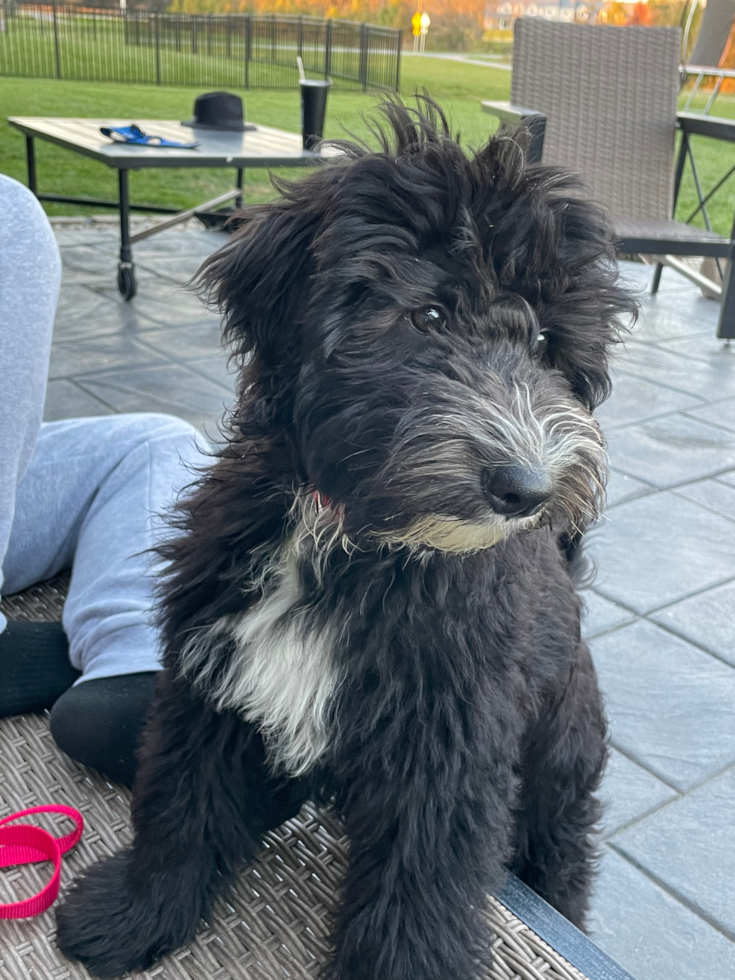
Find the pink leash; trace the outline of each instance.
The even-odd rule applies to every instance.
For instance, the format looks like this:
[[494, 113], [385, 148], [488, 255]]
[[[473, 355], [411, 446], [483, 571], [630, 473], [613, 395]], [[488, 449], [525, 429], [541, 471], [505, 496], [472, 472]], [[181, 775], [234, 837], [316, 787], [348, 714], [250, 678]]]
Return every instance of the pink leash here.
[[[30, 899], [14, 903], [0, 904], [0, 919], [15, 919], [35, 916], [47, 910], [57, 898], [60, 886], [62, 855], [75, 846], [82, 836], [84, 824], [82, 814], [74, 808], [61, 805], [45, 805], [18, 812], [0, 820], [0, 867], [31, 863], [49, 860], [54, 862], [54, 872], [51, 879], [43, 889]], [[27, 824], [16, 826], [3, 826], [25, 816], [44, 812], [52, 812], [64, 814], [76, 823], [76, 830], [58, 839], [42, 828]]]

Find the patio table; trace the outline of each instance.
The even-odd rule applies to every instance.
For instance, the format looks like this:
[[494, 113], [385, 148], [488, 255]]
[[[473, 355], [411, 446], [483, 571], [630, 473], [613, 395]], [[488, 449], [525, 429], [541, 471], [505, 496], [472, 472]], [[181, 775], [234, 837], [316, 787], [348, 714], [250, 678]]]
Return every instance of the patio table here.
[[[40, 117], [10, 117], [8, 122], [26, 136], [28, 187], [39, 200], [117, 209], [120, 216], [120, 247], [118, 271], [118, 289], [127, 301], [136, 294], [136, 285], [132, 249], [134, 244], [195, 215], [207, 213], [233, 199], [239, 207], [242, 203], [244, 170], [249, 167], [312, 167], [338, 151], [327, 148], [317, 153], [303, 149], [301, 135], [261, 125], [242, 132], [193, 128], [171, 120], [136, 120], [137, 124], [145, 133], [184, 143], [198, 140], [200, 145], [194, 149], [167, 148], [114, 142], [99, 133], [102, 126], [113, 128], [132, 124], [130, 119], [108, 119]], [[232, 168], [236, 170], [236, 187], [198, 206], [182, 211], [175, 208], [131, 203], [129, 198], [128, 171], [149, 168], [184, 168]], [[40, 139], [96, 160], [118, 171], [119, 198], [115, 201], [38, 192], [34, 139]], [[151, 227], [131, 236], [129, 217], [132, 210], [170, 216]]]

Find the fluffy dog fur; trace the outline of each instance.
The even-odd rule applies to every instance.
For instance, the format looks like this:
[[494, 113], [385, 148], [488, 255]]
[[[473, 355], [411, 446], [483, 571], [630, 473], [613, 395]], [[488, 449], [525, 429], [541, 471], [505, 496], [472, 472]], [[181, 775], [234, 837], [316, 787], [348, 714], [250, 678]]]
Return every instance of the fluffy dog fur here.
[[486, 893], [500, 887], [509, 868], [579, 926], [583, 924], [599, 808], [594, 796], [606, 755], [604, 718], [589, 653], [580, 638], [580, 609], [565, 553], [599, 510], [605, 475], [604, 443], [591, 411], [608, 393], [607, 351], [631, 302], [617, 286], [609, 225], [602, 212], [582, 199], [574, 178], [545, 167], [527, 167], [518, 140], [503, 134], [472, 155], [463, 153], [436, 107], [421, 100], [417, 109], [386, 103], [378, 151], [347, 143], [340, 158], [284, 190], [278, 202], [246, 211], [240, 233], [205, 265], [202, 283], [225, 314], [225, 334], [241, 367], [238, 401], [227, 426], [227, 443], [179, 511], [181, 534], [163, 552], [170, 563], [162, 601], [166, 661], [134, 791], [134, 846], [94, 867], [73, 886], [57, 915], [59, 946], [103, 978], [142, 968], [188, 941], [238, 868], [253, 858], [263, 833], [296, 813], [307, 797], [333, 803], [351, 840], [350, 865], [334, 917], [333, 950], [323, 980], [472, 980], [486, 974], [491, 940], [482, 914]]

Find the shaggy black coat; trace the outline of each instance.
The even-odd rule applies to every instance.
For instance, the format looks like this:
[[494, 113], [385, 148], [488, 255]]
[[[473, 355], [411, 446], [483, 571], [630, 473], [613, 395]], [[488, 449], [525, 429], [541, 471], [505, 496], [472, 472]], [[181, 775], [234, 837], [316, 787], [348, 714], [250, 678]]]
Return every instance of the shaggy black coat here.
[[[59, 947], [103, 978], [142, 968], [188, 941], [236, 871], [254, 857], [262, 834], [296, 813], [307, 797], [333, 804], [351, 840], [350, 866], [334, 916], [333, 951], [324, 980], [473, 980], [483, 975], [492, 953], [482, 907], [510, 869], [579, 926], [583, 925], [600, 807], [594, 796], [606, 755], [605, 724], [591, 659], [580, 637], [580, 606], [564, 552], [596, 513], [604, 480], [604, 446], [590, 412], [608, 393], [607, 352], [632, 304], [616, 284], [611, 228], [601, 212], [582, 198], [573, 178], [543, 167], [526, 167], [520, 140], [503, 134], [470, 156], [460, 149], [435, 106], [421, 101], [417, 110], [388, 102], [377, 151], [347, 143], [336, 160], [283, 191], [280, 201], [244, 212], [244, 227], [206, 264], [203, 281], [225, 313], [225, 332], [241, 368], [238, 400], [226, 427], [227, 442], [179, 510], [180, 535], [163, 550], [170, 564], [161, 601], [166, 664], [142, 753], [133, 804], [133, 847], [95, 866], [73, 886], [57, 913]], [[496, 475], [518, 464], [536, 476], [540, 505], [497, 490]], [[269, 700], [256, 704], [254, 691], [282, 656], [287, 659]], [[258, 651], [266, 651], [257, 671], [246, 674]]]

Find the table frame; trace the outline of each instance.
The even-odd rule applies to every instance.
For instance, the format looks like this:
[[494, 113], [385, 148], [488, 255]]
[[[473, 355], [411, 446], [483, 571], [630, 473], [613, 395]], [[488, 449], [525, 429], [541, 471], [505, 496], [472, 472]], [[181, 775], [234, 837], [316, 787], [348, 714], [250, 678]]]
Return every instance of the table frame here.
[[[32, 119], [17, 120], [12, 118], [8, 121], [25, 135], [28, 187], [39, 201], [74, 204], [99, 208], [110, 208], [118, 211], [120, 219], [120, 244], [117, 283], [119, 291], [126, 301], [132, 299], [137, 291], [132, 245], [187, 220], [194, 216], [217, 217], [215, 209], [231, 201], [239, 208], [244, 204], [244, 177], [246, 168], [241, 160], [230, 162], [230, 159], [204, 163], [193, 157], [184, 164], [180, 161], [170, 162], [163, 150], [156, 163], [148, 157], [137, 166], [126, 166], [118, 159], [108, 157], [34, 129], [28, 125]], [[131, 203], [129, 189], [129, 171], [150, 168], [161, 169], [182, 167], [182, 165], [206, 169], [214, 167], [221, 168], [232, 166], [236, 173], [235, 188], [191, 208], [182, 211], [172, 207]], [[62, 195], [38, 191], [35, 139], [52, 143], [70, 151], [89, 156], [118, 171], [118, 201]], [[309, 166], [323, 162], [325, 158], [321, 153], [305, 151], [302, 155], [271, 160], [254, 157], [248, 160], [248, 166]], [[135, 234], [130, 233], [130, 214], [135, 211], [168, 216], [153, 226]]]

